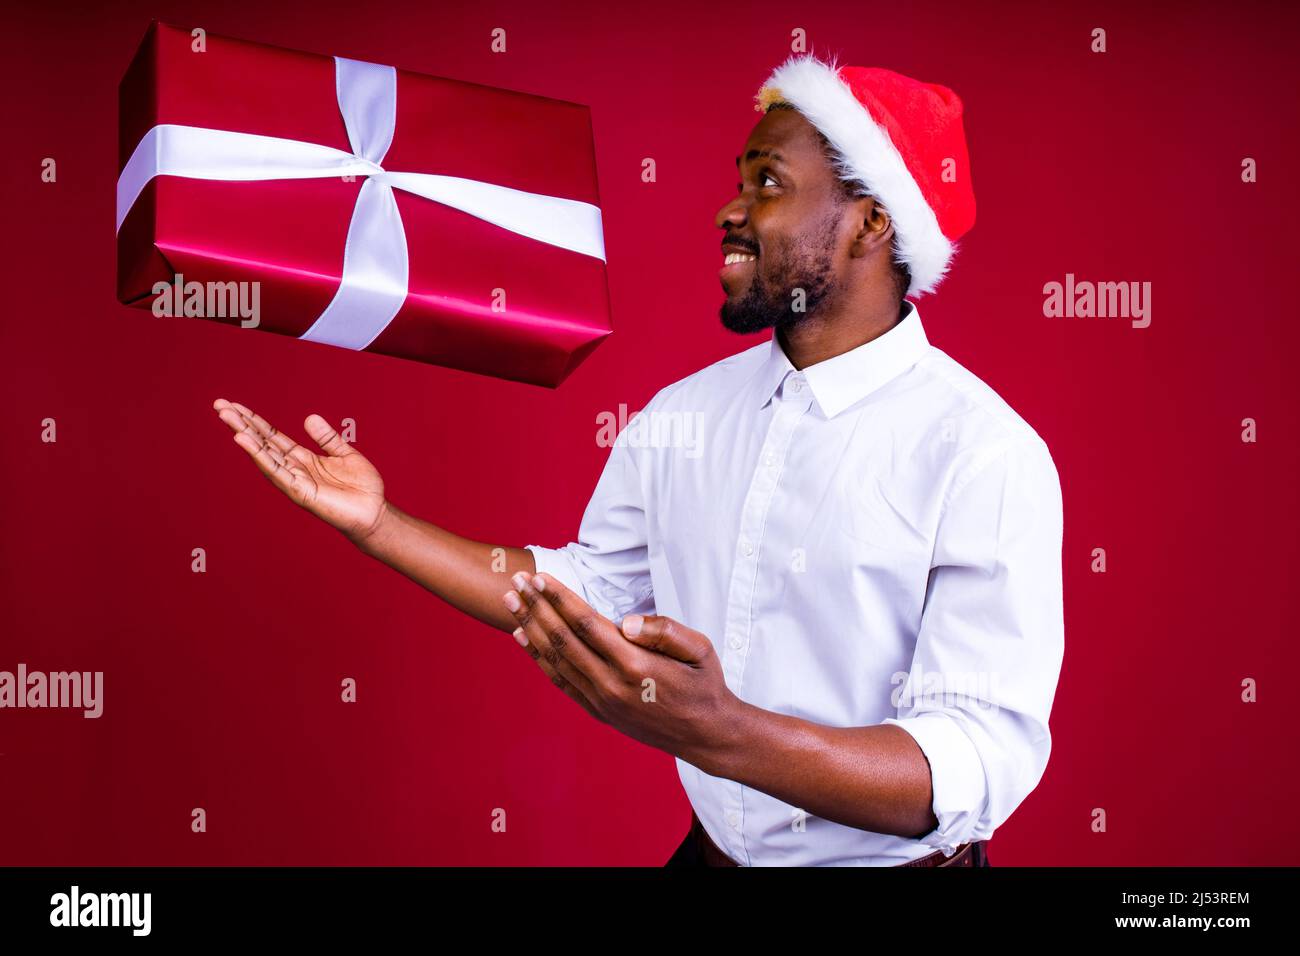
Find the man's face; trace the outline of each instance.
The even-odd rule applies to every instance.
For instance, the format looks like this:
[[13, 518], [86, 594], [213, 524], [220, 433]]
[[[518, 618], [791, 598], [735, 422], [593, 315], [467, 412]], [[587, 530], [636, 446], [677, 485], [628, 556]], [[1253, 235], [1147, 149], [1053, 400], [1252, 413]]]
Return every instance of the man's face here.
[[841, 249], [841, 236], [852, 207], [843, 201], [842, 188], [810, 123], [796, 110], [778, 109], [766, 113], [752, 131], [738, 162], [740, 180], [738, 194], [719, 211], [715, 224], [725, 230], [722, 253], [754, 257], [724, 264], [719, 277], [727, 297], [719, 312], [723, 326], [740, 334], [791, 326], [810, 316], [838, 290], [845, 254]]

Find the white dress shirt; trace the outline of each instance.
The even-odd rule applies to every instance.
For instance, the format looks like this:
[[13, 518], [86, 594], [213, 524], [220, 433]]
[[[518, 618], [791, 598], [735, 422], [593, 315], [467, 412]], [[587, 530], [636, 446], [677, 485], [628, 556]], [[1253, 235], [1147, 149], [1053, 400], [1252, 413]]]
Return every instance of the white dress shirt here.
[[811, 816], [772, 796], [677, 761], [681, 782], [705, 830], [720, 848], [742, 865], [894, 865], [991, 836], [1041, 780], [1050, 752], [1049, 716], [1063, 656], [1062, 495], [1054, 461], [1039, 435], [986, 384], [928, 341], [915, 303], [903, 320], [870, 343], [796, 371], [775, 337], [663, 388], [619, 434], [581, 523], [578, 541], [556, 550], [529, 544], [539, 570], [557, 577], [611, 621], [633, 612], [667, 615], [710, 637], [731, 692], [757, 707], [837, 728], [892, 723], [911, 734], [930, 764], [936, 829], [916, 839], [866, 831]]

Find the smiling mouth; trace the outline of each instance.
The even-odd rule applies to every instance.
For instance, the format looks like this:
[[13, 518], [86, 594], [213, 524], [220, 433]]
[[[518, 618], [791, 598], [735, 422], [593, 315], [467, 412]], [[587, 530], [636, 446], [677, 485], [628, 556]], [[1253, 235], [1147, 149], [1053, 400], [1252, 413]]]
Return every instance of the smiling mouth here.
[[751, 254], [735, 253], [727, 253], [724, 259], [724, 266], [728, 266], [745, 262], [751, 262], [756, 260], [756, 256]]

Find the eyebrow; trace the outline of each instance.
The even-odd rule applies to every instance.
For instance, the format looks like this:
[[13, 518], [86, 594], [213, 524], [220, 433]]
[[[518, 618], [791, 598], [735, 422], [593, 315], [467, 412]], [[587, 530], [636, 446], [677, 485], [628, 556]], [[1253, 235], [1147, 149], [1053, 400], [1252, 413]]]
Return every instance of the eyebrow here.
[[[765, 157], [770, 159], [775, 162], [785, 164], [786, 160], [779, 152], [767, 149], [752, 149], [745, 154], [744, 159], [746, 163], [751, 162], [756, 159]], [[736, 163], [738, 169], [742, 161], [740, 156], [736, 156]]]

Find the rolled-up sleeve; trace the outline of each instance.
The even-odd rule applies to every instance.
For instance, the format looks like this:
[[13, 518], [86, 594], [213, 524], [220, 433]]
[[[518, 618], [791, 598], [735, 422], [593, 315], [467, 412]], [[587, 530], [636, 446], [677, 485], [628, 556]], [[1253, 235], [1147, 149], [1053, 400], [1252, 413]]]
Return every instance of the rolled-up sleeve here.
[[1038, 436], [1017, 439], [975, 463], [954, 482], [940, 520], [925, 603], [910, 673], [897, 691], [898, 717], [884, 720], [911, 733], [930, 764], [936, 829], [919, 839], [949, 855], [962, 843], [990, 838], [1042, 779], [1051, 749], [1049, 716], [1060, 673], [1064, 646], [1062, 567], [1062, 495], [1057, 470], [1046, 445]]
[[654, 614], [653, 590], [649, 566], [645, 494], [634, 450], [624, 442], [616, 441], [582, 519], [577, 541], [555, 549], [531, 544], [525, 547], [533, 554], [538, 571], [552, 575], [578, 594], [599, 613], [615, 622], [628, 613]]

